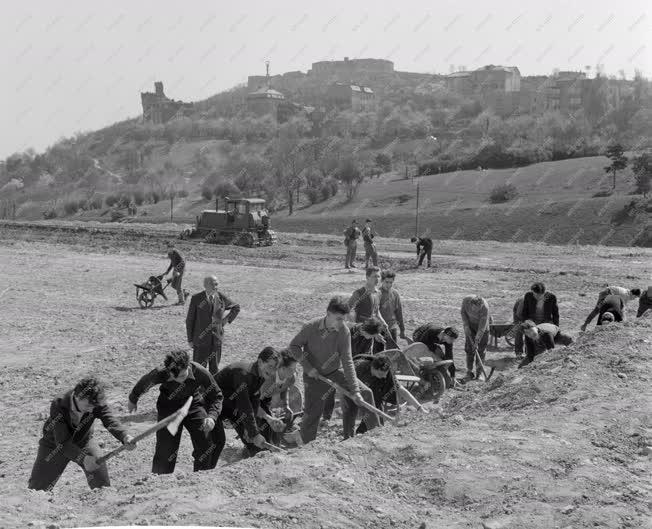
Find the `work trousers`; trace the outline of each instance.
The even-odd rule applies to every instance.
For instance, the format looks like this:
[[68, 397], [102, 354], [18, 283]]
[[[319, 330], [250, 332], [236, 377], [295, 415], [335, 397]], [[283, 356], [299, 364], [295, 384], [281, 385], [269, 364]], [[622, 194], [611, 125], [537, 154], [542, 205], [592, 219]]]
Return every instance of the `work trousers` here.
[[213, 377], [217, 375], [222, 353], [222, 341], [213, 335], [211, 343], [209, 348], [203, 345], [199, 348], [194, 346], [193, 353], [193, 360], [209, 370]]
[[345, 261], [345, 268], [355, 267], [355, 262], [357, 251], [357, 241], [353, 240], [348, 243], [347, 246]]
[[364, 246], [365, 250], [365, 268], [369, 268], [369, 261], [371, 260], [374, 266], [378, 266], [378, 256], [374, 242], [370, 244], [365, 242]]
[[420, 267], [421, 266], [423, 262], [425, 257], [427, 256], [427, 266], [430, 267], [431, 265], [432, 248], [425, 250], [421, 250], [418, 263]]
[[172, 272], [173, 276], [172, 275], [171, 287], [175, 289], [178, 297], [178, 301], [181, 303], [185, 302], [184, 294], [182, 288], [183, 273], [183, 269], [179, 272], [175, 267]]
[[[466, 369], [468, 374], [473, 374], [474, 364], [476, 360], [474, 351], [475, 343], [475, 338], [478, 332], [474, 329], [470, 329], [471, 332], [465, 337]], [[478, 354], [483, 363], [484, 363], [489, 336], [489, 331], [487, 328], [483, 334], [478, 345]], [[475, 367], [475, 372], [476, 378], [481, 372], [481, 368], [478, 363]]]
[[[39, 441], [39, 446], [37, 454], [28, 483], [28, 488], [36, 490], [50, 490], [57, 482], [71, 460], [64, 455], [61, 447], [46, 445]], [[77, 463], [81, 467], [85, 474], [89, 487], [93, 489], [106, 486], [110, 486], [110, 482], [106, 463], [102, 463], [97, 470], [93, 472], [89, 472], [85, 470], [82, 464]], [[95, 440], [91, 437], [85, 445], [79, 447], [88, 455], [98, 457], [102, 456], [102, 452]]]
[[[218, 419], [213, 430], [207, 434], [200, 430], [204, 420], [208, 416], [204, 407], [193, 403], [188, 413], [174, 437], [166, 428], [156, 431], [156, 446], [152, 466], [152, 473], [159, 474], [167, 474], [173, 472], [176, 464], [177, 454], [184, 427], [190, 435], [193, 447], [194, 471], [207, 470], [213, 469], [216, 465], [224, 445], [225, 436], [222, 421]], [[158, 422], [177, 410], [158, 409]]]
[[[304, 443], [308, 443], [316, 438], [320, 420], [323, 412], [328, 391], [332, 389], [326, 382], [303, 375], [305, 397], [304, 412], [301, 424], [301, 437]], [[346, 397], [342, 396], [343, 429], [345, 438], [351, 437], [354, 433], [354, 429], [359, 407]], [[366, 422], [368, 430], [377, 427], [379, 423], [377, 415], [364, 409], [362, 420]], [[347, 384], [344, 372], [339, 370], [329, 374], [328, 378], [342, 387], [346, 388]], [[358, 381], [362, 397], [367, 403], [374, 405], [373, 393], [366, 385]]]
[[230, 421], [248, 452], [248, 455], [252, 456], [262, 450], [252, 443], [253, 439], [249, 438], [244, 422], [246, 416], [238, 411], [240, 410], [224, 407], [223, 408], [220, 417], [222, 419], [227, 419]]

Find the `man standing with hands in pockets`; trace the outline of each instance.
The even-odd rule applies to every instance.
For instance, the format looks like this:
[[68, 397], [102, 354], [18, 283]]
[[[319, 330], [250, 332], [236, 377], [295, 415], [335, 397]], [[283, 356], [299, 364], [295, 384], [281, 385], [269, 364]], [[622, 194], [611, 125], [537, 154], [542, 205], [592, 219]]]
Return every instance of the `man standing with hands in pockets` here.
[[[205, 290], [192, 296], [186, 320], [187, 339], [190, 347], [193, 352], [193, 361], [207, 368], [212, 375], [216, 377], [221, 359], [224, 327], [228, 323], [232, 323], [240, 312], [240, 306], [232, 301], [222, 293], [217, 290], [218, 281], [216, 276], [209, 276], [204, 279], [204, 286]], [[225, 311], [229, 312], [225, 317]]]

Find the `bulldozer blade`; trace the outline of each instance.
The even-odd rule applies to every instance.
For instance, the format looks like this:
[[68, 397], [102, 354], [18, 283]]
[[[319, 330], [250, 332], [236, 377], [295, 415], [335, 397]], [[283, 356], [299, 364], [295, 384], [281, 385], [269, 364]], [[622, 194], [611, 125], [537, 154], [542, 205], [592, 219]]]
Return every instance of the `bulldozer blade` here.
[[192, 402], [192, 396], [190, 396], [182, 408], [175, 412], [175, 417], [166, 427], [170, 434], [174, 436], [177, 434], [180, 425], [187, 415]]

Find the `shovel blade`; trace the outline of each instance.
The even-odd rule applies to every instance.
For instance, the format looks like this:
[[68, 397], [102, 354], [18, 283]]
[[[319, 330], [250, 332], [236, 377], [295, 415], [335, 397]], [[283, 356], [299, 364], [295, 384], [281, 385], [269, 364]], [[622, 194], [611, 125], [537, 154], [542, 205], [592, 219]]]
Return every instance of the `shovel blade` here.
[[183, 407], [178, 410], [175, 414], [174, 419], [168, 424], [166, 428], [172, 436], [176, 435], [181, 424], [187, 415], [192, 401], [192, 395], [187, 400]]

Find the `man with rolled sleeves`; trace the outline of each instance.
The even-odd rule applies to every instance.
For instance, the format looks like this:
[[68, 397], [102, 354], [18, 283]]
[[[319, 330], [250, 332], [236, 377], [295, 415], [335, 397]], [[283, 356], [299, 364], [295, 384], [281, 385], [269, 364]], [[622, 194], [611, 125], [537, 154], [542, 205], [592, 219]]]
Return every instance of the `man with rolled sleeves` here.
[[[193, 352], [193, 360], [208, 369], [214, 377], [217, 373], [221, 359], [224, 330], [225, 325], [234, 322], [240, 311], [240, 306], [232, 301], [225, 295], [217, 290], [218, 282], [216, 276], [209, 276], [204, 279], [205, 290], [192, 296], [186, 320], [186, 327], [188, 343]], [[228, 313], [225, 317], [226, 310]]]
[[[476, 351], [482, 362], [484, 362], [489, 335], [489, 329], [491, 322], [488, 303], [481, 297], [476, 295], [465, 297], [462, 302], [461, 309], [461, 314], [465, 336], [465, 350], [466, 356], [467, 380], [480, 379], [482, 373], [481, 366], [477, 362]], [[474, 362], [475, 364], [475, 375], [474, 372]]]
[[[308, 322], [292, 340], [289, 346], [289, 353], [302, 363], [304, 374], [303, 378], [305, 395], [304, 404], [304, 415], [302, 419], [300, 433], [303, 444], [315, 440], [324, 405], [325, 397], [331, 386], [317, 378], [318, 374], [333, 381], [353, 394], [353, 400], [342, 396], [343, 427], [345, 433], [353, 431], [351, 423], [355, 423], [355, 412], [363, 400], [374, 406], [373, 393], [368, 387], [358, 381], [352, 358], [350, 332], [345, 322], [350, 309], [344, 298], [337, 296], [330, 300], [325, 317]], [[363, 419], [366, 423], [369, 430], [379, 425], [378, 417], [373, 413], [365, 410]]]
[[[154, 369], [142, 377], [135, 385], [129, 395], [128, 410], [132, 412], [137, 410], [138, 401], [142, 394], [156, 385], [160, 385], [160, 392], [157, 401], [157, 421], [161, 421], [183, 407], [188, 397], [192, 397], [190, 409], [181, 424], [190, 434], [193, 447], [194, 471], [209, 470], [216, 466], [225, 438], [223, 426], [219, 418], [222, 407], [223, 395], [215, 380], [207, 370], [196, 362], [191, 362], [186, 350], [175, 350], [166, 355], [163, 365]], [[178, 433], [174, 436], [164, 427], [156, 432], [156, 446], [152, 464], [152, 474], [173, 474], [183, 428], [179, 428]]]
[[50, 414], [43, 427], [37, 455], [28, 484], [28, 488], [38, 490], [51, 490], [63, 473], [68, 463], [72, 461], [78, 464], [84, 471], [89, 487], [93, 489], [110, 485], [106, 462], [98, 464], [97, 459], [102, 455], [98, 444], [93, 437], [93, 423], [95, 419], [100, 419], [107, 430], [130, 450], [136, 448], [133, 438], [113, 415], [106, 403], [105, 385], [95, 377], [88, 377], [83, 379], [71, 390], [55, 398], [50, 405]]

